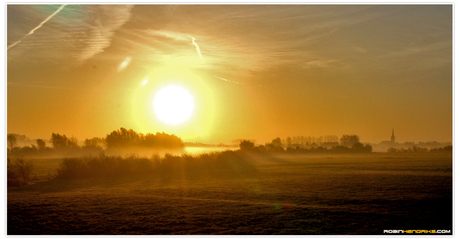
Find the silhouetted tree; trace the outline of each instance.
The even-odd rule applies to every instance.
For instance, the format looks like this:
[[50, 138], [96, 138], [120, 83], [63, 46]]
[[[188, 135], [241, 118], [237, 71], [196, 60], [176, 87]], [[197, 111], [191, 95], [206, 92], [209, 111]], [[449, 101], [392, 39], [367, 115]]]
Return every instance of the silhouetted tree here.
[[170, 135], [163, 132], [154, 134], [149, 133], [145, 135], [137, 133], [131, 129], [127, 131], [124, 127], [119, 130], [114, 131], [108, 135], [107, 134], [106, 140], [107, 148], [118, 148], [138, 146], [146, 147], [161, 148], [180, 148], [184, 146], [182, 140], [178, 137], [174, 135]]
[[27, 183], [30, 179], [30, 175], [31, 175], [33, 168], [33, 164], [31, 160], [27, 161], [21, 158], [22, 159], [17, 159], [16, 162], [15, 166], [16, 172], [19, 177], [23, 179], [23, 181]]
[[37, 144], [38, 150], [42, 150], [46, 148], [46, 142], [42, 139], [38, 139], [36, 140]]
[[274, 139], [273, 139], [271, 143], [266, 143], [265, 145], [265, 149], [269, 151], [284, 151], [284, 150], [281, 139], [279, 137]]
[[68, 147], [73, 148], [77, 148], [78, 146], [78, 141], [76, 137], [72, 137], [68, 139]]
[[239, 145], [241, 150], [246, 151], [250, 151], [254, 149], [254, 142], [247, 140], [242, 140]]
[[8, 145], [11, 151], [14, 148], [17, 142], [17, 139], [15, 134], [7, 134], [7, 137]]
[[51, 143], [52, 143], [54, 149], [63, 149], [67, 148], [68, 144], [68, 140], [66, 136], [64, 135], [63, 135], [52, 133], [51, 139]]
[[139, 139], [139, 135], [134, 131], [132, 129], [128, 130], [122, 127], [118, 130], [114, 131], [107, 135], [106, 139], [106, 143], [108, 148], [115, 148], [135, 146], [137, 145]]
[[101, 138], [95, 137], [90, 139], [85, 139], [84, 144], [82, 149], [91, 152], [89, 153], [93, 153], [97, 154], [102, 152], [103, 150], [103, 149], [101, 145], [105, 144], [105, 140]]
[[165, 133], [164, 132], [160, 133], [157, 132], [155, 136], [155, 140], [152, 140], [156, 143], [153, 145], [148, 145], [151, 147], [170, 148], [180, 148], [184, 146], [184, 145], [181, 139], [178, 137], [174, 135], [170, 135]]
[[358, 142], [357, 142], [353, 144], [352, 149], [356, 151], [363, 151], [364, 147], [364, 145], [362, 143]]
[[352, 147], [357, 143], [359, 143], [359, 137], [356, 135], [343, 135], [341, 139], [340, 138], [341, 145], [348, 147]]
[[372, 146], [368, 144], [364, 146], [364, 152], [369, 153], [373, 152], [372, 151]]
[[286, 139], [286, 143], [288, 146], [292, 145], [292, 138], [291, 137], [287, 137]]
[[280, 138], [279, 137], [274, 139], [273, 139], [271, 143], [274, 147], [282, 147], [282, 143]]
[[65, 135], [55, 134], [57, 133], [52, 133], [51, 142], [53, 144], [53, 148], [58, 150], [69, 149], [74, 149], [78, 148], [78, 142], [76, 138], [74, 137], [69, 138]]

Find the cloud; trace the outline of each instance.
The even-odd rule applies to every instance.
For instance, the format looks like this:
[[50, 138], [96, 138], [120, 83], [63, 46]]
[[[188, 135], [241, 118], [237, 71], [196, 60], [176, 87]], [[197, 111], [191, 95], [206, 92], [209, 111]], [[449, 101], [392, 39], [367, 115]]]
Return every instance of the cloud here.
[[80, 61], [84, 61], [91, 58], [95, 55], [104, 51], [104, 49], [110, 46], [112, 38], [114, 35], [116, 30], [127, 22], [130, 18], [131, 12], [133, 6], [129, 5], [101, 5], [95, 7], [90, 14], [94, 17], [90, 23], [89, 21], [90, 26], [85, 32], [87, 36], [86, 44], [83, 48], [79, 54], [78, 59]]
[[186, 34], [179, 32], [164, 30], [154, 30], [151, 29], [147, 30], [143, 30], [139, 31], [140, 34], [144, 34], [144, 33], [151, 36], [158, 36], [167, 38], [171, 40], [180, 41], [186, 41], [190, 40], [188, 39]]
[[304, 68], [324, 68], [331, 67], [331, 63], [332, 64], [338, 61], [336, 60], [328, 59], [330, 60], [315, 60], [309, 61], [305, 63]]
[[[82, 63], [102, 52], [110, 46], [117, 30], [130, 19], [133, 6], [127, 5], [67, 5], [64, 7], [62, 6], [38, 25], [21, 40], [21, 44], [14, 43], [14, 51], [9, 45], [8, 58], [8, 62], [12, 63], [15, 62], [22, 64], [41, 63], [64, 65], [77, 65]], [[24, 5], [10, 7], [17, 17], [8, 22], [8, 33], [12, 35], [17, 35], [23, 29], [38, 19], [42, 20], [43, 14], [49, 11], [49, 6], [43, 5], [34, 6]], [[15, 19], [23, 19], [25, 20], [19, 21]]]
[[63, 9], [66, 5], [65, 3], [64, 5], [62, 5], [54, 12], [43, 21], [37, 26], [34, 28], [28, 33], [23, 37], [9, 46], [7, 47], [7, 51], [8, 50], [21, 42], [22, 42], [22, 40], [28, 36], [32, 35], [35, 31], [41, 27], [48, 21]]

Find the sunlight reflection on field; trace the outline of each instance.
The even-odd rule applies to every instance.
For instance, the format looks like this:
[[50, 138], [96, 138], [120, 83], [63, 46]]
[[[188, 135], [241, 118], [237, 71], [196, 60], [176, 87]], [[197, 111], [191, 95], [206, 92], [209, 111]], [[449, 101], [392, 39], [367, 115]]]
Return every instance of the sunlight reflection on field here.
[[206, 154], [204, 153], [219, 152], [229, 150], [235, 150], [240, 149], [237, 147], [185, 147], [184, 149], [184, 153], [193, 155]]

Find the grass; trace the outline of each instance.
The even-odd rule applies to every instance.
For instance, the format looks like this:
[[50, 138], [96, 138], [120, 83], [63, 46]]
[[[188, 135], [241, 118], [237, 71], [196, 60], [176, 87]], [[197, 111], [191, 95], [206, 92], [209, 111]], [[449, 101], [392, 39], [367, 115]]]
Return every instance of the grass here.
[[9, 235], [112, 235], [211, 234], [215, 235], [262, 234], [304, 235], [329, 234], [382, 234], [384, 229], [452, 229], [452, 156], [428, 154], [411, 155], [369, 154], [365, 155], [280, 156], [246, 156], [246, 163], [250, 163], [251, 170], [242, 170], [238, 167], [229, 174], [205, 173], [213, 168], [206, 168], [200, 177], [190, 177], [180, 173], [168, 178], [163, 176], [141, 177], [134, 175], [117, 178], [93, 178], [49, 180], [22, 187], [8, 189], [8, 218], [7, 229]]

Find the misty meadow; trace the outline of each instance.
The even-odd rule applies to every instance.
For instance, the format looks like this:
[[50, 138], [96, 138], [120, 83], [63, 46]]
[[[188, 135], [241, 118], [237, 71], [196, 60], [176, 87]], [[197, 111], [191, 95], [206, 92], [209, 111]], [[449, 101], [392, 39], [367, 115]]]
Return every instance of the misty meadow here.
[[[176, 150], [185, 146], [179, 137], [159, 133], [163, 137], [146, 146], [145, 139], [155, 134], [140, 135], [133, 131], [121, 128], [98, 140], [105, 142], [106, 147], [97, 146], [98, 152], [88, 151], [88, 139], [83, 147], [72, 145], [65, 135], [52, 134], [53, 147], [34, 147], [37, 151], [17, 157], [18, 153], [31, 152], [30, 147], [14, 147], [9, 149], [8, 166], [8, 235], [95, 235], [220, 234], [228, 235], [245, 234], [283, 234], [288, 235], [333, 234], [383, 234], [384, 230], [409, 230], [406, 228], [434, 228], [452, 233], [452, 147], [427, 149], [414, 148], [395, 152], [390, 148], [387, 153], [373, 153], [357, 141], [351, 148], [342, 145], [330, 148], [285, 148], [277, 137], [270, 143], [257, 146], [249, 140], [240, 141], [239, 149], [192, 155], [167, 153], [161, 156], [157, 153], [148, 158], [126, 153], [148, 148], [168, 148]], [[54, 151], [74, 157], [57, 158]], [[352, 137], [345, 135], [341, 139], [343, 144]], [[49, 156], [33, 159], [41, 152]], [[83, 154], [87, 156], [76, 156], [78, 151]], [[124, 152], [125, 156], [112, 154]]]
[[6, 235], [393, 235], [418, 234], [449, 235], [453, 234], [453, 4], [266, 4], [6, 4], [6, 126], [4, 151], [7, 207]]

